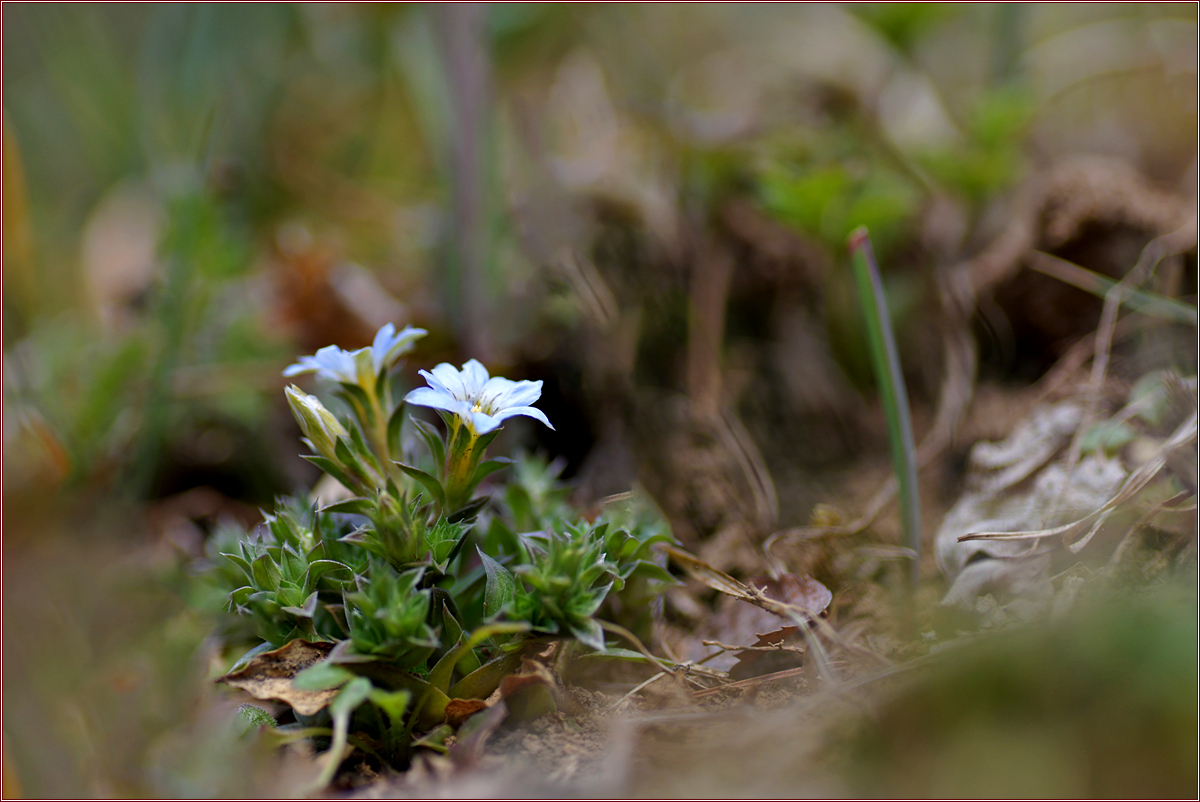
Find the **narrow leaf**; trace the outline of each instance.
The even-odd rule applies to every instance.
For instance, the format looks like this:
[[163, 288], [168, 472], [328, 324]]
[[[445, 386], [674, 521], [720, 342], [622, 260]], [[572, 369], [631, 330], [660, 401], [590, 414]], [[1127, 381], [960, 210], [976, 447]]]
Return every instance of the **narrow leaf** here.
[[408, 475], [416, 480], [429, 490], [440, 507], [444, 507], [446, 502], [445, 492], [437, 478], [428, 473], [417, 468], [397, 462], [395, 464]]
[[895, 472], [899, 481], [902, 522], [905, 544], [918, 556], [910, 563], [908, 611], [910, 615], [919, 575], [919, 558], [921, 547], [919, 492], [917, 482], [916, 451], [908, 400], [894, 332], [881, 281], [866, 227], [860, 227], [851, 234], [848, 241], [855, 279], [864, 313], [872, 362], [886, 416], [890, 447]]
[[429, 449], [436, 465], [442, 466], [445, 462], [446, 445], [441, 435], [435, 427], [425, 421], [415, 418], [411, 418], [414, 427]]
[[324, 513], [329, 512], [336, 513], [355, 514], [369, 516], [377, 510], [377, 502], [372, 499], [361, 497], [356, 497], [336, 502], [320, 508], [320, 512]]

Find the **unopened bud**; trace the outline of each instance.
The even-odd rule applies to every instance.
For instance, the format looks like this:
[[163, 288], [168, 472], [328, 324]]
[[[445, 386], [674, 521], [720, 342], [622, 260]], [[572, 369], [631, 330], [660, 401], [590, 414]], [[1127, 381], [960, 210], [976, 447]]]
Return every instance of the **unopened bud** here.
[[306, 394], [292, 384], [285, 391], [291, 411], [305, 435], [321, 455], [337, 462], [336, 446], [338, 438], [349, 438], [349, 433], [333, 414], [327, 410], [315, 396]]

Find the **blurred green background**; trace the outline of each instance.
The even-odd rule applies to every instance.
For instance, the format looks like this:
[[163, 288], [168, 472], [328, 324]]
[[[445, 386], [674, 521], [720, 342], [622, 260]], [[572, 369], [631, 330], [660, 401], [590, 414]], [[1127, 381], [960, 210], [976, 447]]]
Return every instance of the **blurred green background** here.
[[[358, 348], [385, 322], [420, 324], [432, 332], [406, 370], [475, 357], [504, 376], [546, 380], [545, 408], [559, 431], [536, 442], [516, 426], [510, 436], [569, 459], [568, 474], [594, 496], [625, 489], [648, 461], [636, 427], [674, 396], [738, 410], [779, 487], [779, 523], [801, 521], [823, 486], [805, 471], [848, 466], [857, 449], [880, 444], [883, 430], [856, 422], [872, 380], [841, 247], [851, 227], [867, 224], [877, 245], [918, 410], [930, 404], [938, 385], [938, 332], [921, 327], [935, 268], [977, 250], [998, 231], [1022, 181], [1069, 155], [1090, 154], [1129, 163], [1161, 191], [1195, 198], [1197, 8], [1192, 4], [537, 5], [46, 4], [3, 6], [4, 664], [6, 788], [14, 765], [23, 791], [36, 796], [238, 794], [277, 790], [270, 775], [230, 778], [221, 718], [203, 685], [205, 623], [183, 607], [181, 556], [198, 554], [207, 531], [225, 517], [250, 523], [275, 494], [302, 491], [316, 476], [297, 456], [297, 432], [283, 402], [281, 369], [296, 356], [329, 344]], [[672, 514], [669, 485], [653, 489]]]

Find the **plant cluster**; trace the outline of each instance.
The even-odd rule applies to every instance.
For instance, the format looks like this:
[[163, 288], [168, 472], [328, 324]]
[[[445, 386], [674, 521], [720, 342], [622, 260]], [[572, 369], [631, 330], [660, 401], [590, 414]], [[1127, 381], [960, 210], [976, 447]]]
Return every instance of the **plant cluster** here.
[[[542, 383], [493, 377], [474, 359], [457, 369], [445, 363], [421, 374], [428, 384], [401, 396], [393, 387], [393, 369], [425, 331], [409, 327], [399, 332], [390, 324], [381, 329], [371, 346], [350, 353], [331, 345], [287, 368], [285, 376], [315, 372], [346, 408], [340, 416], [294, 385], [285, 389], [289, 405], [312, 453], [305, 457], [349, 491], [342, 499], [322, 507], [284, 498], [254, 534], [223, 529], [210, 541], [208, 581], [226, 593], [228, 609], [251, 624], [259, 643], [224, 679], [252, 674], [258, 661], [273, 660], [272, 676], [288, 679], [288, 693], [325, 694], [314, 712], [271, 684], [257, 692], [253, 681], [234, 683], [260, 698], [291, 702], [300, 726], [333, 736], [327, 775], [336, 769], [352, 723], [366, 732], [383, 760], [397, 766], [407, 761], [414, 734], [443, 726], [451, 699], [484, 699], [520, 666], [522, 656], [554, 639], [576, 640], [581, 650], [606, 651], [604, 629], [597, 616], [608, 598], [629, 585], [637, 600], [607, 609], [642, 611], [646, 596], [672, 577], [652, 557], [652, 544], [672, 539], [667, 526], [644, 504], [612, 504], [592, 522], [580, 516], [569, 504], [556, 467], [536, 458], [487, 458], [487, 450], [508, 418], [523, 416], [552, 425], [536, 407]], [[321, 647], [310, 657], [278, 667], [297, 641]], [[405, 414], [412, 405], [437, 410], [445, 430]], [[488, 494], [480, 491], [481, 482], [511, 464], [511, 478]]]

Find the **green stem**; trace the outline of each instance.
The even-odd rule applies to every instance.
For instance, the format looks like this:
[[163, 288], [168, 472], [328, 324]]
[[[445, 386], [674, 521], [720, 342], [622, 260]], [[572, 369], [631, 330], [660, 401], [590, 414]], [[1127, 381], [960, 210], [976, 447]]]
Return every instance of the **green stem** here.
[[920, 516], [915, 444], [907, 395], [893, 329], [878, 269], [874, 257], [867, 228], [861, 226], [849, 235], [848, 243], [855, 280], [864, 312], [872, 363], [882, 399], [887, 422], [890, 450], [899, 484], [904, 544], [915, 554], [910, 564], [906, 616], [906, 629], [912, 629], [914, 600], [919, 577], [919, 562], [921, 547]]

